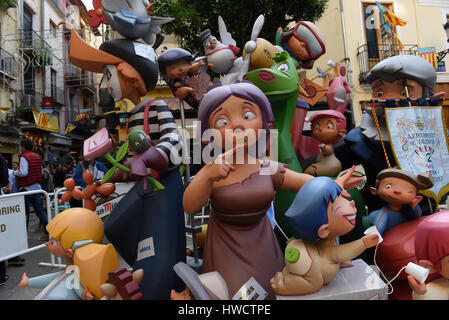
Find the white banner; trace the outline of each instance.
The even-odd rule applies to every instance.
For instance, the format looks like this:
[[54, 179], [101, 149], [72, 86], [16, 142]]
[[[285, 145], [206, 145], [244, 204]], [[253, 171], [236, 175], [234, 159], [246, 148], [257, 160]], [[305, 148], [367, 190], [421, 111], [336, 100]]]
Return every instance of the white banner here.
[[0, 196], [0, 261], [3, 261], [2, 257], [6, 257], [17, 252], [20, 252], [28, 249], [28, 243], [26, 221], [26, 216], [24, 196], [22, 195], [18, 195], [20, 196], [4, 198]]
[[402, 107], [400, 108], [386, 108], [386, 117], [392, 149], [399, 167], [403, 170], [416, 174], [424, 172], [428, 172], [433, 176], [434, 182], [434, 186], [430, 189], [420, 193], [434, 199], [439, 203], [441, 199], [449, 190], [449, 156], [447, 139], [445, 127], [443, 120], [443, 113], [441, 107]]
[[134, 182], [130, 183], [117, 183], [115, 184], [116, 188], [115, 193], [114, 192], [115, 197], [106, 201], [102, 203], [97, 203], [96, 211], [97, 215], [101, 218], [108, 216], [111, 212], [114, 209], [124, 196], [135, 184]]

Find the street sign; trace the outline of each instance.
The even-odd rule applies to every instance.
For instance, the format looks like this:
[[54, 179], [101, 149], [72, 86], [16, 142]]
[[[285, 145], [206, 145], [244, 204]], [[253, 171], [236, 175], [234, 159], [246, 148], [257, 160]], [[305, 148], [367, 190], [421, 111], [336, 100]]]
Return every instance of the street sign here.
[[0, 261], [3, 261], [2, 257], [6, 257], [17, 252], [20, 252], [28, 249], [28, 243], [26, 221], [26, 216], [24, 196], [22, 194], [15, 197], [9, 197], [4, 199], [0, 198]]

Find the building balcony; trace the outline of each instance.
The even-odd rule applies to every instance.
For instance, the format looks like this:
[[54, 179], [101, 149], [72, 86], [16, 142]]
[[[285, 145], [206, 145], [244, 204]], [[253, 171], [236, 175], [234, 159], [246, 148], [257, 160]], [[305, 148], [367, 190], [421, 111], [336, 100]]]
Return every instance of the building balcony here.
[[56, 87], [51, 87], [51, 97], [52, 97], [54, 102], [61, 105], [64, 105], [65, 101], [64, 102], [65, 98], [64, 90], [60, 88]]
[[359, 82], [362, 84], [367, 84], [366, 79], [369, 72], [375, 65], [384, 60], [393, 56], [400, 55], [417, 55], [418, 45], [404, 45], [401, 51], [398, 44], [380, 44], [382, 45], [372, 44], [368, 43], [363, 45], [358, 48], [357, 53], [357, 57], [359, 65], [360, 72], [359, 77]]
[[27, 90], [23, 91], [18, 91], [17, 94], [19, 98], [19, 106], [25, 108], [35, 108], [39, 109], [41, 107], [43, 99], [43, 95], [41, 93], [34, 91], [30, 91]]
[[32, 30], [28, 30], [20, 29], [19, 32], [19, 48], [25, 53], [29, 56], [31, 62], [33, 67], [41, 67], [49, 65], [52, 65], [53, 56], [51, 52], [51, 47], [39, 34]]
[[68, 62], [66, 65], [65, 75], [66, 81], [75, 82], [73, 83], [78, 82], [80, 81], [81, 73], [81, 69], [72, 64], [73, 63]]
[[14, 59], [13, 55], [9, 53], [3, 49], [0, 48], [0, 73], [6, 75], [10, 77], [15, 77], [17, 73], [15, 68]]

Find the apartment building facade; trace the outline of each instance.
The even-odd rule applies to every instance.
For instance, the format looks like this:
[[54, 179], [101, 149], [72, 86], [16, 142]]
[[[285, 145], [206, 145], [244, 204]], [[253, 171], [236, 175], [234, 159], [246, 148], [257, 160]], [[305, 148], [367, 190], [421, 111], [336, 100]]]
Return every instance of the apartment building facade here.
[[[386, 7], [398, 17], [408, 22], [405, 26], [398, 26], [393, 28], [404, 47], [399, 46], [398, 41], [387, 32], [385, 18], [380, 14], [375, 1], [367, 0], [329, 0], [328, 7], [316, 25], [325, 35], [327, 52], [314, 64], [325, 71], [332, 69], [328, 65], [329, 60], [346, 63], [352, 72], [347, 75], [349, 82], [353, 85], [352, 102], [353, 113], [356, 124], [360, 123], [362, 104], [371, 98], [371, 90], [369, 85], [366, 81], [366, 76], [370, 69], [379, 62], [389, 57], [400, 54], [408, 54], [417, 55], [420, 49], [428, 48], [435, 53], [438, 63], [436, 92], [444, 91], [449, 99], [449, 57], [447, 53], [449, 48], [448, 35], [445, 26], [449, 29], [449, 0], [382, 0], [378, 2]], [[308, 73], [308, 78], [317, 80], [318, 75], [315, 69]]]
[[[81, 33], [92, 41], [99, 33], [87, 25], [88, 16], [87, 11], [81, 1], [57, 0], [7, 0], [9, 5], [0, 7], [0, 46], [1, 50], [0, 61], [0, 70], [3, 76], [0, 88], [0, 107], [3, 112], [0, 118], [4, 125], [0, 127], [0, 152], [8, 159], [15, 161], [19, 151], [17, 145], [20, 138], [25, 137], [32, 139], [43, 158], [51, 162], [70, 160], [69, 153], [75, 158], [80, 154], [82, 140], [87, 136], [91, 135], [95, 127], [92, 120], [87, 126], [79, 124], [77, 118], [85, 114], [94, 120], [96, 99], [93, 74], [83, 72], [70, 64], [68, 57], [69, 29], [59, 23], [73, 17]], [[65, 130], [68, 126], [76, 128], [81, 127], [80, 132]], [[74, 10], [78, 15], [71, 15]]]

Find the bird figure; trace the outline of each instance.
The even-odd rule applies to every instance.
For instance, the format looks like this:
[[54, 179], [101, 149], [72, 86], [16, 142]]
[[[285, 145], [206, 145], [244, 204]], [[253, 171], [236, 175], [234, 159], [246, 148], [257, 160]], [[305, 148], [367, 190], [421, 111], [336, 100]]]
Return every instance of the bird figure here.
[[[167, 23], [173, 20], [173, 18], [167, 17], [160, 17], [152, 16], [153, 3], [151, 3], [147, 0], [102, 0], [102, 12], [112, 29], [116, 31], [126, 38], [136, 40], [141, 39], [148, 44], [154, 44], [157, 48], [163, 40], [160, 25]], [[156, 43], [155, 40], [155, 34], [156, 36]]]
[[203, 45], [209, 68], [216, 73], [221, 74], [226, 74], [232, 68], [237, 57], [236, 55], [240, 52], [240, 49], [236, 47], [236, 41], [233, 39], [231, 34], [227, 31], [226, 26], [221, 16], [218, 17], [218, 23], [221, 42], [216, 37], [212, 35], [210, 29], [205, 30], [200, 34], [199, 38]]

